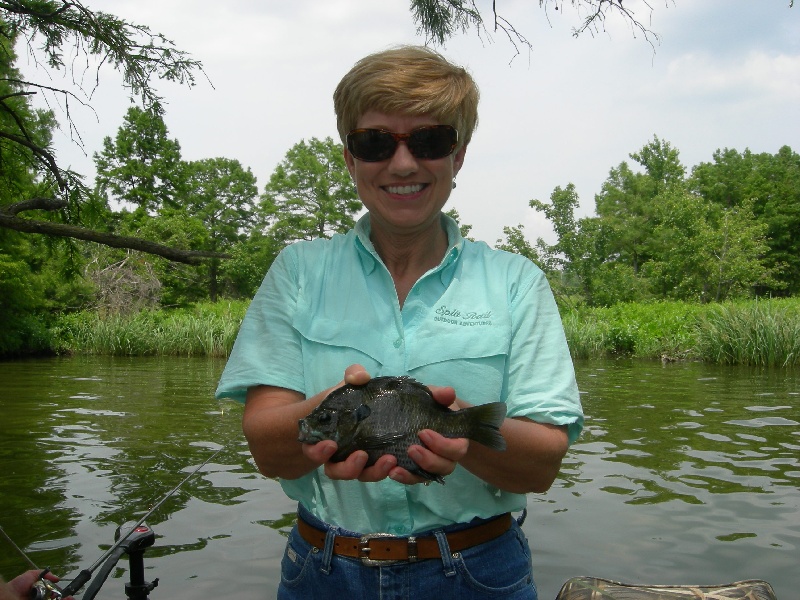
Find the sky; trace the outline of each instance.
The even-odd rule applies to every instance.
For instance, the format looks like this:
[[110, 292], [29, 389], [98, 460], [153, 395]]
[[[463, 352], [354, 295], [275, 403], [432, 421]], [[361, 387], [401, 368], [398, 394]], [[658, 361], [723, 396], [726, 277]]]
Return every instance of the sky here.
[[[581, 200], [578, 216], [594, 215], [594, 199], [612, 168], [624, 161], [639, 169], [630, 156], [657, 136], [679, 150], [682, 163], [688, 168], [712, 160], [716, 149], [775, 153], [785, 144], [800, 152], [800, 5], [790, 9], [788, 0], [625, 0], [625, 6], [658, 37], [648, 40], [621, 17], [608, 17], [603, 31], [572, 37], [581, 17], [570, 5], [545, 11], [536, 0], [497, 0], [498, 12], [529, 40], [533, 48], [516, 50], [502, 32], [461, 32], [437, 50], [472, 73], [480, 89], [479, 123], [447, 208], [457, 208], [463, 223], [472, 225], [471, 237], [495, 244], [506, 226], [523, 225], [528, 240], [556, 241], [547, 219], [529, 207], [530, 199], [548, 200], [555, 187], [573, 183]], [[290, 147], [304, 139], [331, 137], [338, 141], [331, 97], [338, 80], [364, 55], [398, 44], [424, 44], [404, 0], [83, 0], [89, 9], [111, 13], [159, 32], [203, 63], [204, 73], [192, 88], [170, 83], [158, 84], [166, 103], [165, 121], [171, 138], [179, 140], [184, 161], [223, 157], [237, 160], [256, 175], [260, 192]], [[70, 109], [84, 148], [73, 143], [67, 130], [55, 138], [58, 159], [94, 181], [93, 153], [101, 150], [103, 137], [116, 135], [130, 102], [117, 73], [104, 66], [97, 88], [90, 85], [94, 72], [82, 73], [92, 110], [72, 101]], [[18, 66], [29, 79], [43, 80], [44, 72], [23, 56]], [[486, 19], [491, 20], [489, 0], [476, 0]]]

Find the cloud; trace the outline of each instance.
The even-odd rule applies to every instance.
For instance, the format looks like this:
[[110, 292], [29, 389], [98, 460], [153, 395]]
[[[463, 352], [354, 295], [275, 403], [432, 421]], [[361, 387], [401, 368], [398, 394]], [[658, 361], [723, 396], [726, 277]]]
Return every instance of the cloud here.
[[748, 101], [754, 97], [765, 98], [777, 97], [784, 101], [800, 101], [800, 55], [791, 56], [783, 54], [771, 55], [762, 51], [752, 51], [743, 61], [723, 61], [714, 56], [697, 54], [687, 54], [670, 61], [666, 74], [661, 86], [662, 91], [668, 90], [672, 95], [702, 101], [710, 98], [723, 103]]

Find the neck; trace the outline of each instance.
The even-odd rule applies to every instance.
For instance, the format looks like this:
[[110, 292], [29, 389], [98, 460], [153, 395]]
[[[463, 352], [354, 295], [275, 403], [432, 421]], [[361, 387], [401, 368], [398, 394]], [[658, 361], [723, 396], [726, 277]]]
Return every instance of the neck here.
[[435, 226], [418, 232], [402, 234], [373, 229], [371, 235], [371, 240], [378, 254], [381, 258], [393, 279], [401, 307], [406, 296], [417, 280], [429, 270], [439, 265], [447, 250], [448, 244], [448, 236], [438, 220]]

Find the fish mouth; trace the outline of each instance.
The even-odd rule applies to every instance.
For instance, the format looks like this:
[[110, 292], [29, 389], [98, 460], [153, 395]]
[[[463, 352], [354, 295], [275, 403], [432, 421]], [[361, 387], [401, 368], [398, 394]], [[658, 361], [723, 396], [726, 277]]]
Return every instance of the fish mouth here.
[[298, 441], [305, 443], [310, 443], [312, 444], [321, 441], [323, 438], [320, 433], [313, 430], [313, 429], [306, 419], [300, 419], [298, 423], [299, 430]]

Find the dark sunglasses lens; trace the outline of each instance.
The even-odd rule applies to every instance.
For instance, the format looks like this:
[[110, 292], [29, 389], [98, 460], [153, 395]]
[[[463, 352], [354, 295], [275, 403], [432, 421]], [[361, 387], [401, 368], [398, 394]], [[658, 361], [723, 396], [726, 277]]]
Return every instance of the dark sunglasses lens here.
[[393, 136], [389, 133], [384, 131], [373, 129], [365, 129], [352, 132], [347, 136], [348, 148], [353, 155], [357, 158], [364, 161], [373, 162], [385, 160], [389, 158], [394, 154], [397, 144]]
[[449, 155], [454, 149], [457, 142], [457, 132], [454, 128], [447, 126], [436, 126], [434, 127], [427, 127], [418, 129], [412, 132], [408, 141], [409, 150], [415, 157], [423, 159], [438, 159]]

